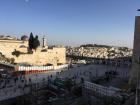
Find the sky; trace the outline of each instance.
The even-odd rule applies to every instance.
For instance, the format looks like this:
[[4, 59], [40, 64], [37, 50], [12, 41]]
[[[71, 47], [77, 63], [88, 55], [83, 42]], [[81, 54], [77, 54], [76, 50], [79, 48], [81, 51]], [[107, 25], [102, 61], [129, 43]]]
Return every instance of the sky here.
[[87, 44], [92, 43], [117, 46], [124, 46], [132, 48], [133, 46], [134, 26], [135, 20], [135, 16], [140, 14], [140, 12], [135, 11], [140, 7], [140, 0], [0, 0], [0, 34], [9, 35], [14, 35], [20, 37], [25, 34], [25, 35], [29, 35], [31, 31], [35, 35], [39, 35], [39, 37], [46, 36], [48, 44], [59, 44], [77, 46], [81, 44]]

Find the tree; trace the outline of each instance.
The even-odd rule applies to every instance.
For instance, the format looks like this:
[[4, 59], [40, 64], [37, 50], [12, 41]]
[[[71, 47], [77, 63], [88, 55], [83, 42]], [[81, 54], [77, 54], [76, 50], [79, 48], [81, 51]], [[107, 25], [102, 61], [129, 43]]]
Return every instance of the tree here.
[[40, 43], [38, 39], [38, 38], [37, 34], [35, 38], [34, 37], [33, 45], [33, 49], [35, 49], [36, 50], [39, 45], [40, 47]]
[[29, 50], [33, 50], [32, 49], [36, 50], [39, 45], [40, 47], [40, 43], [38, 39], [38, 36], [36, 35], [35, 39], [32, 32], [30, 33], [29, 44]]
[[32, 32], [30, 33], [29, 44], [29, 49], [32, 50], [33, 49], [34, 41], [34, 37]]

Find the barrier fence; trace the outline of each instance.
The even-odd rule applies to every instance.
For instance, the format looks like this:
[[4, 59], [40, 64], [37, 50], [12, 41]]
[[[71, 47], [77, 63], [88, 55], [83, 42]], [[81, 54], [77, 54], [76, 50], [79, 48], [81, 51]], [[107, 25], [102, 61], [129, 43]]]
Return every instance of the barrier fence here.
[[36, 70], [40, 71], [53, 70], [65, 68], [69, 67], [68, 66], [66, 63], [65, 65], [53, 66], [19, 66], [17, 67], [17, 71], [27, 71]]
[[115, 95], [118, 91], [121, 91], [121, 89], [119, 89], [112, 87], [107, 87], [93, 83], [86, 81], [84, 83], [84, 88], [95, 92], [95, 93], [99, 94], [103, 96], [111, 96]]

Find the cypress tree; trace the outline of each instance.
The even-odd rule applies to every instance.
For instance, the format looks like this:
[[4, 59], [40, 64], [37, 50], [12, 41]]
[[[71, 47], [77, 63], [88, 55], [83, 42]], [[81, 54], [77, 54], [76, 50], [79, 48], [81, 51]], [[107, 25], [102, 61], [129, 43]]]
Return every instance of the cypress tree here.
[[30, 33], [29, 44], [29, 49], [32, 50], [33, 49], [34, 41], [34, 37], [32, 32]]

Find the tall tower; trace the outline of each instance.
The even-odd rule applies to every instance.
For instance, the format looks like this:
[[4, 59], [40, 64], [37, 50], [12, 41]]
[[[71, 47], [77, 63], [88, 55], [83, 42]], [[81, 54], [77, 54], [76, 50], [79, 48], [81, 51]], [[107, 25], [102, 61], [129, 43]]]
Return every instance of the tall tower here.
[[133, 52], [132, 63], [132, 67], [130, 81], [131, 86], [136, 86], [136, 91], [137, 89], [136, 96], [136, 104], [134, 105], [140, 105], [140, 16], [136, 16], [135, 19], [135, 24], [134, 37], [134, 41]]
[[43, 37], [43, 43], [42, 47], [46, 47], [46, 39], [44, 35]]

